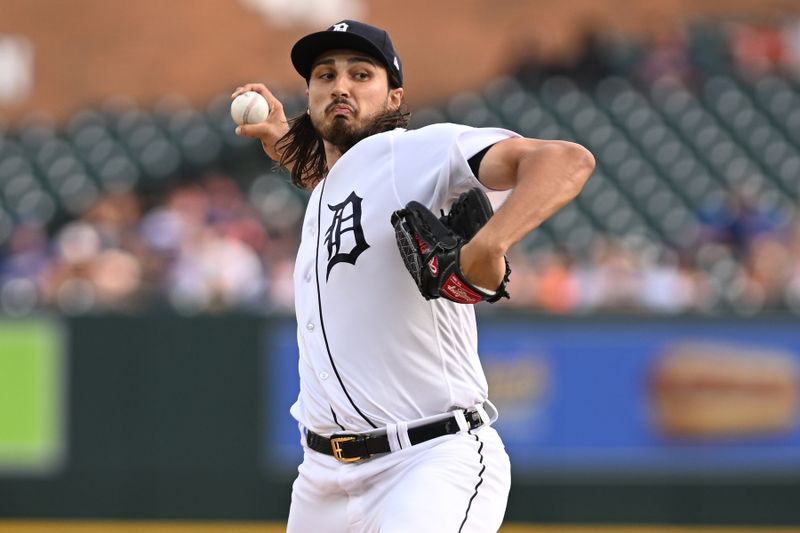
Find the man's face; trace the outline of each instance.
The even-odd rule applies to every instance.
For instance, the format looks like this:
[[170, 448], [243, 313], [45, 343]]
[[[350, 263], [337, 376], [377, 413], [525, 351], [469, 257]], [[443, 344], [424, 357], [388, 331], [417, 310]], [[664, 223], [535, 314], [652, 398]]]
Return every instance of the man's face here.
[[308, 86], [309, 108], [312, 123], [324, 140], [336, 146], [350, 146], [360, 135], [377, 115], [399, 108], [402, 98], [403, 88], [390, 89], [387, 71], [378, 61], [361, 52], [345, 50], [334, 50], [321, 55], [315, 62], [312, 68]]

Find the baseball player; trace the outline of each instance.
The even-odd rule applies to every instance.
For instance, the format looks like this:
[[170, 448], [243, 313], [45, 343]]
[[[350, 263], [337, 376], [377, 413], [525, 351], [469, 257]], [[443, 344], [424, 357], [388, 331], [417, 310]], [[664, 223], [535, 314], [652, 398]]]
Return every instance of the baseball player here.
[[[456, 124], [438, 124], [409, 131], [403, 104], [403, 65], [386, 31], [351, 19], [299, 39], [290, 53], [294, 67], [307, 82], [308, 110], [288, 122], [281, 104], [263, 84], [246, 84], [232, 94], [255, 90], [266, 98], [272, 111], [263, 123], [237, 127], [237, 134], [260, 139], [266, 154], [290, 170], [293, 183], [311, 192], [294, 271], [295, 302], [298, 327], [300, 394], [290, 411], [300, 427], [304, 458], [293, 486], [288, 532], [495, 532], [502, 524], [510, 483], [509, 459], [492, 422], [497, 418], [477, 352], [476, 325], [473, 303], [503, 297], [508, 274], [506, 250], [576, 196], [594, 168], [593, 156], [581, 146], [566, 142], [527, 139], [504, 129], [478, 129]], [[481, 190], [514, 190], [494, 216]]]

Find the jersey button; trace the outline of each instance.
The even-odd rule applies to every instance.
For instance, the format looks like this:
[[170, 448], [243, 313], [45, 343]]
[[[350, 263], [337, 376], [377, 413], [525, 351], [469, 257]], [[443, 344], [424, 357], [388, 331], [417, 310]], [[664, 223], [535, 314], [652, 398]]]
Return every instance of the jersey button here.
[[311, 272], [307, 272], [305, 276], [305, 280], [306, 282], [310, 282], [312, 280], [312, 276]]
[[312, 331], [314, 330], [314, 324], [310, 322], [306, 325], [307, 330]]
[[319, 373], [319, 375], [320, 379], [325, 380], [327, 380], [329, 376], [329, 375], [327, 372], [323, 371]]

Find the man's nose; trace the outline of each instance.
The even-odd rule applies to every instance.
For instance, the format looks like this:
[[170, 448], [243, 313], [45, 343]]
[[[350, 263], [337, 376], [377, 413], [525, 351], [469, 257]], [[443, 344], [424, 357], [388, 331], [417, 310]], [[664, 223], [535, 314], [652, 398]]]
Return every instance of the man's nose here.
[[337, 97], [347, 97], [349, 94], [349, 83], [346, 75], [340, 75], [335, 77], [335, 82], [332, 88], [332, 96]]

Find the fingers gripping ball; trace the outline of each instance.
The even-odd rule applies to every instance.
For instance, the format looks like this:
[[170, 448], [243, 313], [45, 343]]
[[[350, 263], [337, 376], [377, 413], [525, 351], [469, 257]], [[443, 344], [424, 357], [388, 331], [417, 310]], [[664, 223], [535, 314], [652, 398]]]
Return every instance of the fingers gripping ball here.
[[473, 189], [459, 198], [448, 215], [439, 218], [423, 205], [414, 201], [408, 203], [405, 208], [394, 212], [391, 218], [401, 256], [407, 269], [410, 273], [423, 297], [429, 300], [442, 297], [458, 303], [472, 304], [482, 301], [496, 302], [503, 297], [509, 297], [506, 290], [510, 270], [507, 258], [504, 279], [494, 292], [489, 292], [471, 283], [462, 272], [459, 264], [460, 250], [492, 214], [491, 206], [480, 189]]
[[231, 114], [232, 118], [237, 125], [253, 124], [261, 122], [265, 120], [269, 114], [270, 109], [268, 103], [265, 98], [255, 91], [247, 91], [237, 96], [231, 103]]

